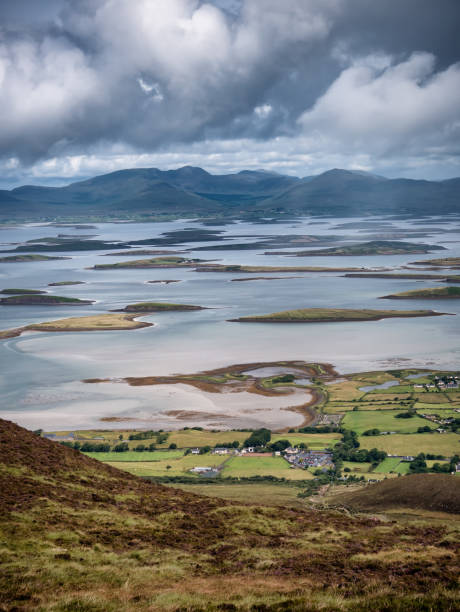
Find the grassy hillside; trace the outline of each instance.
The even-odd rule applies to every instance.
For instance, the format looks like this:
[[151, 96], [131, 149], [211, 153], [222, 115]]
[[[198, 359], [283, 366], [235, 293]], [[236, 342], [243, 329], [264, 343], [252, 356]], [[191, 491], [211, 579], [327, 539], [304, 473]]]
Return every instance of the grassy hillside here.
[[444, 610], [454, 610], [457, 601], [455, 552], [458, 540], [455, 522], [407, 525], [329, 511], [249, 506], [195, 495], [147, 482], [45, 439], [5, 421], [0, 421], [0, 499], [2, 572], [0, 576], [0, 610], [83, 612], [127, 612], [133, 610], [178, 611], [299, 611]]
[[390, 479], [364, 488], [356, 492], [346, 493], [336, 497], [335, 501], [360, 511], [382, 511], [401, 507], [453, 513], [460, 513], [460, 478], [451, 475], [415, 474], [402, 478]]

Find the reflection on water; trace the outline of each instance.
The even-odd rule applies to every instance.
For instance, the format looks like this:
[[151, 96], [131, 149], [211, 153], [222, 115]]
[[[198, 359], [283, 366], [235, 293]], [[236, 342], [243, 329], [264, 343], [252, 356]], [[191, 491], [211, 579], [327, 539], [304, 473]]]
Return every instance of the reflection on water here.
[[[71, 427], [94, 425], [101, 417], [116, 416], [143, 418], [154, 413], [154, 422], [144, 418], [149, 427], [169, 427], [172, 421], [187, 427], [187, 412], [206, 411], [205, 423], [220, 423], [219, 427], [231, 426], [280, 422], [286, 418], [299, 420], [300, 416], [285, 410], [284, 398], [273, 398], [278, 407], [256, 405], [257, 396], [248, 397], [249, 404], [237, 403], [238, 394], [231, 394], [221, 403], [212, 406], [208, 397], [189, 391], [172, 394], [120, 385], [83, 385], [81, 379], [190, 373], [240, 363], [299, 360], [332, 363], [339, 372], [420, 367], [432, 369], [458, 369], [460, 346], [460, 318], [450, 316], [410, 319], [390, 319], [374, 322], [312, 324], [305, 325], [229, 323], [227, 319], [303, 307], [383, 308], [379, 296], [419, 287], [421, 282], [397, 279], [344, 278], [341, 273], [304, 273], [272, 283], [228, 283], [240, 273], [198, 273], [188, 269], [160, 270], [88, 270], [93, 264], [108, 261], [98, 252], [77, 252], [68, 260], [3, 265], [0, 270], [0, 288], [15, 287], [46, 289], [57, 295], [98, 300], [94, 305], [78, 308], [78, 316], [101, 313], [136, 302], [161, 300], [212, 307], [204, 311], [157, 313], [141, 318], [156, 323], [155, 327], [131, 331], [62, 334], [54, 333], [29, 333], [0, 343], [0, 387], [3, 415], [31, 427], [58, 428], [65, 422]], [[324, 257], [287, 258], [280, 255], [262, 255], [263, 251], [219, 251], [190, 252], [191, 256], [220, 260], [224, 263], [258, 265], [361, 266], [401, 266], [426, 256]], [[331, 229], [351, 220], [336, 218], [317, 226], [303, 218], [294, 230], [292, 223], [272, 225], [239, 223], [220, 228], [236, 239], [238, 235], [331, 234], [363, 238], [358, 229]], [[75, 307], [18, 307], [0, 308], [0, 329], [7, 329], [77, 315]], [[128, 240], [158, 236], [161, 232], [193, 226], [189, 221], [157, 224], [97, 224], [98, 239]], [[17, 242], [59, 233], [59, 228], [28, 227], [2, 230], [2, 243]], [[393, 308], [426, 308], [460, 314], [460, 302], [422, 301], [411, 300], [410, 304], [400, 303]], [[435, 243], [458, 238], [457, 234], [441, 234], [435, 230], [432, 236], [415, 242]], [[445, 241], [442, 256], [460, 256], [460, 244]], [[82, 285], [47, 287], [53, 281], [85, 281]], [[150, 284], [145, 281], [175, 278], [183, 282], [167, 284]], [[391, 220], [394, 227], [411, 228], [415, 222]], [[278, 370], [269, 369], [256, 376], [275, 376]], [[459, 230], [454, 219], [442, 227]], [[183, 411], [181, 418], [164, 413], [173, 410]], [[119, 423], [105, 422], [104, 427], [120, 427]], [[241, 412], [252, 405], [256, 413]], [[422, 281], [427, 288], [434, 282]], [[425, 218], [423, 227], [431, 225]]]

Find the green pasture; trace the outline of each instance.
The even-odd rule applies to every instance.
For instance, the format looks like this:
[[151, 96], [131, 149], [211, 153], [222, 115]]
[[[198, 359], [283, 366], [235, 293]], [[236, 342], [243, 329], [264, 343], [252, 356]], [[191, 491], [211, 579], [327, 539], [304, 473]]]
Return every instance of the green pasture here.
[[[176, 459], [183, 456], [184, 452], [183, 450], [164, 450], [162, 451], [145, 451], [139, 452], [135, 451], [117, 452], [89, 452], [83, 453], [88, 456], [104, 462], [156, 462], [164, 460]], [[143, 441], [135, 441], [139, 444]]]
[[223, 469], [222, 474], [223, 477], [233, 477], [268, 476], [274, 476], [280, 478], [286, 478], [292, 480], [301, 480], [314, 477], [311, 473], [306, 470], [292, 468], [284, 458], [268, 456], [266, 457], [259, 457], [234, 457], [230, 458]]
[[[416, 432], [418, 428], [427, 424], [426, 420], [416, 416], [406, 419], [400, 418], [396, 418], [396, 415], [406, 411], [402, 408], [398, 410], [366, 411], [349, 412], [344, 416], [343, 425], [346, 429], [350, 429], [360, 434], [367, 430], [376, 428], [382, 431], [393, 431], [401, 433], [407, 433]], [[375, 439], [376, 435], [371, 437]]]
[[391, 454], [404, 456], [408, 455], [415, 456], [420, 453], [438, 454], [450, 457], [456, 454], [460, 454], [460, 434], [448, 433], [443, 434], [435, 433], [416, 434], [396, 434], [380, 436], [360, 436], [359, 440], [361, 448], [369, 449], [376, 448]]

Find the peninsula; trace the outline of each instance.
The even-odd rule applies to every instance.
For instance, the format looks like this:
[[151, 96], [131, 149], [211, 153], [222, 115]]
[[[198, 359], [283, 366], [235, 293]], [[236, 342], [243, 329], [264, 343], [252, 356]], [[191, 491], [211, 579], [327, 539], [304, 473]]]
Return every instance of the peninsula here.
[[460, 287], [441, 287], [435, 288], [419, 289], [383, 296], [379, 299], [460, 299]]
[[269, 323], [313, 323], [367, 321], [375, 321], [387, 318], [403, 318], [433, 316], [439, 316], [448, 313], [442, 313], [429, 310], [412, 310], [408, 311], [386, 310], [352, 309], [312, 308], [289, 310], [263, 315], [258, 315], [246, 316], [228, 320], [232, 322]]
[[456, 269], [460, 269], [460, 257], [448, 257], [446, 258], [440, 258], [436, 259], [419, 261], [411, 262], [413, 266], [414, 265], [428, 265], [436, 267], [444, 267]]

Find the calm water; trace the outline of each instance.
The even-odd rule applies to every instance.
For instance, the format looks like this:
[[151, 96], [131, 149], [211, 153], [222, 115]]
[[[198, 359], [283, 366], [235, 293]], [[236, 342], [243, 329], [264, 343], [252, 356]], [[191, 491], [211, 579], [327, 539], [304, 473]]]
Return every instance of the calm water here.
[[[89, 426], [122, 427], [119, 423], [103, 423], [100, 418], [112, 416], [143, 418], [148, 414], [149, 426], [182, 427], [193, 422], [165, 415], [169, 410], [202, 411], [221, 416], [223, 403], [216, 402], [208, 411], [209, 397], [161, 393], [153, 387], [131, 388], [124, 384], [87, 385], [79, 381], [89, 377], [116, 377], [188, 373], [232, 364], [258, 361], [297, 360], [331, 362], [342, 373], [401, 366], [458, 369], [460, 361], [460, 316], [384, 320], [375, 322], [290, 325], [229, 323], [229, 318], [303, 307], [332, 307], [402, 309], [425, 308], [460, 315], [460, 301], [416, 300], [381, 301], [379, 296], [415, 288], [438, 286], [431, 281], [347, 278], [334, 274], [297, 274], [302, 278], [236, 283], [230, 279], [247, 275], [240, 273], [198, 273], [187, 269], [94, 271], [85, 269], [97, 263], [111, 263], [123, 258], [101, 256], [105, 252], [57, 253], [72, 256], [70, 260], [7, 264], [0, 266], [0, 288], [16, 287], [46, 289], [55, 294], [96, 300], [95, 305], [79, 307], [0, 307], [0, 329], [8, 329], [34, 322], [101, 313], [139, 301], [170, 301], [202, 305], [211, 309], [194, 312], [156, 313], [142, 318], [155, 323], [153, 327], [132, 331], [77, 333], [30, 333], [0, 343], [0, 371], [1, 415], [28, 427], [52, 429]], [[192, 256], [236, 264], [376, 267], [400, 267], [412, 261], [443, 256], [460, 256], [460, 232], [458, 220], [432, 219], [375, 222], [375, 226], [391, 222], [393, 228], [433, 228], [429, 237], [403, 240], [444, 245], [448, 250], [427, 255], [343, 257], [289, 257], [263, 254], [264, 250], [190, 252]], [[97, 234], [99, 239], [134, 240], [158, 236], [165, 231], [201, 226], [195, 222], [179, 221], [159, 224], [97, 224], [97, 230], [78, 230], [31, 225], [0, 230], [0, 240], [4, 248], [34, 238], [64, 234]], [[217, 227], [238, 243], [242, 234], [255, 236], [296, 234], [337, 235], [364, 241], [369, 231], [335, 227], [351, 219], [329, 219], [321, 226], [306, 219], [282, 224], [239, 224]], [[276, 419], [274, 406], [248, 406], [243, 394], [230, 394], [235, 397], [224, 406], [226, 418], [220, 419], [221, 427], [274, 424]], [[287, 404], [279, 402], [278, 424], [301, 417], [280, 409]], [[85, 281], [84, 285], [47, 287], [49, 283], [64, 280]], [[147, 284], [148, 280], [180, 279], [179, 284]], [[204, 245], [192, 243], [169, 248], [176, 250]], [[207, 424], [219, 422], [210, 415]]]

